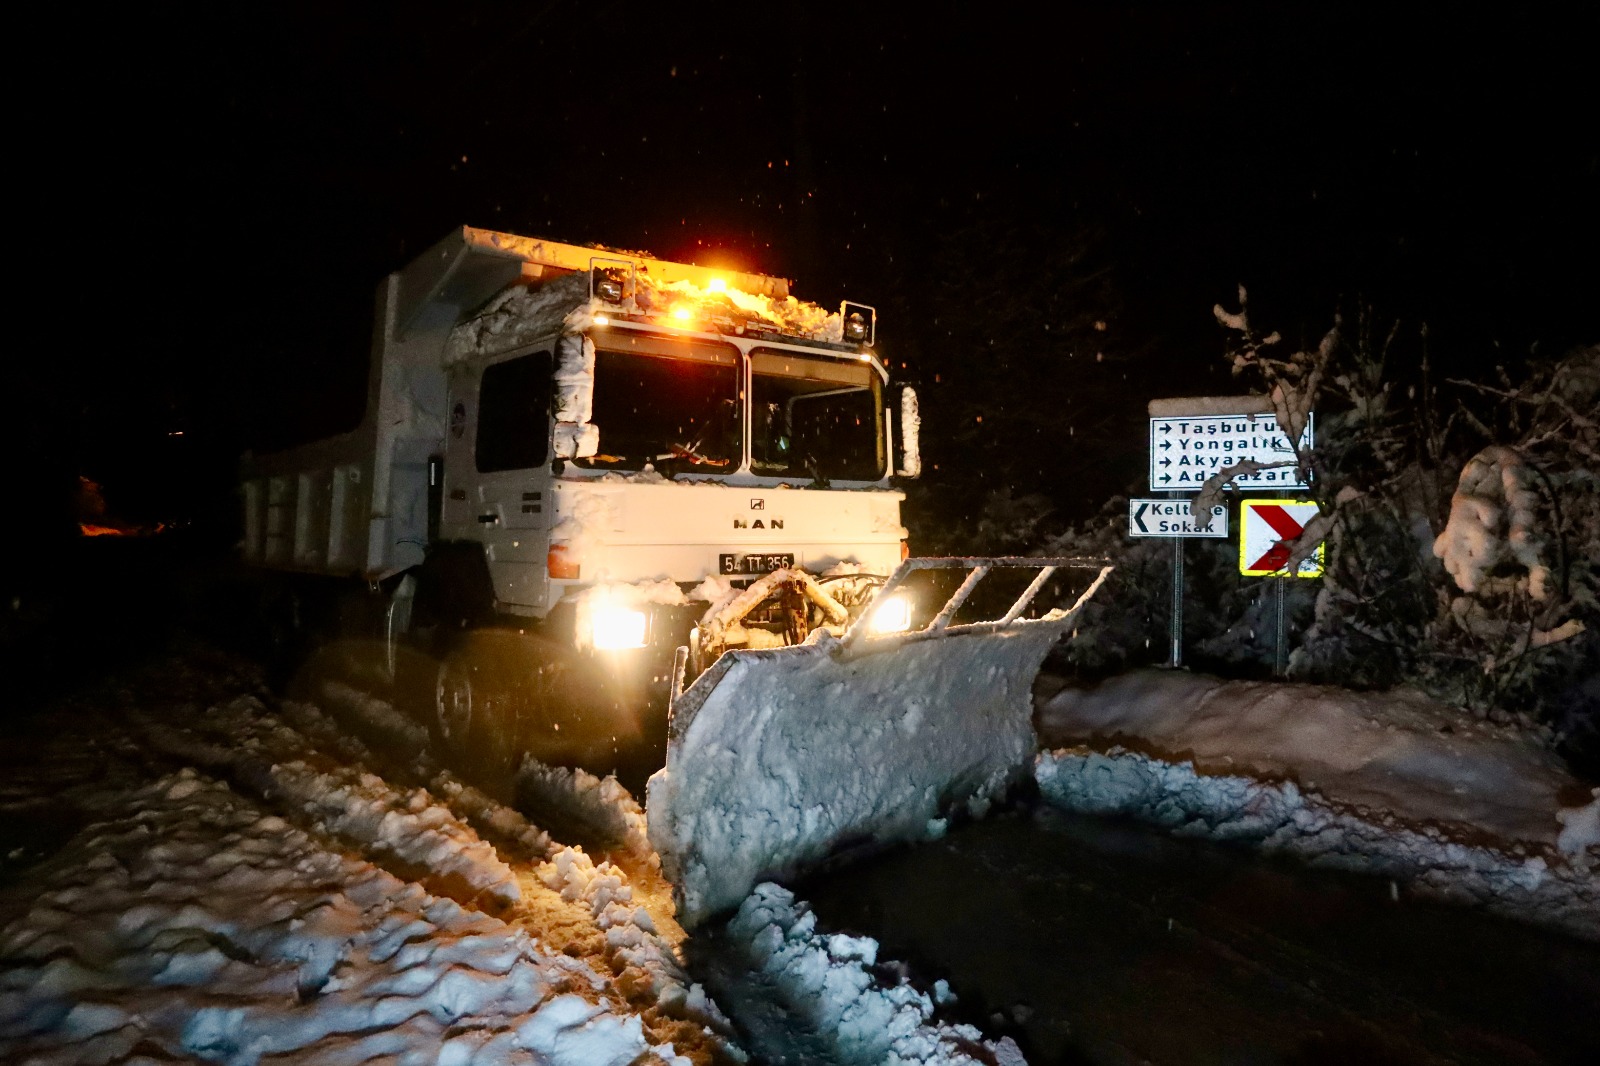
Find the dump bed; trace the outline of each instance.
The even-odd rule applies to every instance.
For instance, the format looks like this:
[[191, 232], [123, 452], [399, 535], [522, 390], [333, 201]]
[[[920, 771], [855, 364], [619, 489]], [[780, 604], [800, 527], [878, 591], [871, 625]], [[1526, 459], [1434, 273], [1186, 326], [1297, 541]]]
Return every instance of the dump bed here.
[[242, 473], [244, 523], [243, 554], [246, 561], [267, 568], [377, 579], [421, 563], [429, 534], [430, 457], [442, 452], [445, 432], [446, 381], [441, 356], [449, 333], [461, 316], [528, 272], [524, 257], [486, 242], [484, 231], [455, 231], [406, 268], [384, 279], [377, 294], [367, 401], [362, 423], [349, 433], [272, 454], [245, 456]]

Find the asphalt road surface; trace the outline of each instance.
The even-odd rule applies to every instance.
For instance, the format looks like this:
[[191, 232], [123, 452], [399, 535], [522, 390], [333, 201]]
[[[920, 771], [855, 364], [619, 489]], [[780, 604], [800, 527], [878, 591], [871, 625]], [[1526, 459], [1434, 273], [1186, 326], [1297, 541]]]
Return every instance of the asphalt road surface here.
[[816, 875], [797, 889], [816, 909], [821, 929], [870, 935], [881, 942], [880, 958], [907, 962], [918, 979], [946, 978], [959, 998], [951, 1012], [994, 1036], [1013, 1035], [1034, 1066], [1056, 1063], [1600, 1063], [1600, 947], [1460, 908], [1408, 900], [1387, 880], [1319, 871], [1234, 848], [1176, 839], [1148, 827], [1045, 810], [1009, 814], [954, 831], [943, 840], [887, 853], [847, 869]]

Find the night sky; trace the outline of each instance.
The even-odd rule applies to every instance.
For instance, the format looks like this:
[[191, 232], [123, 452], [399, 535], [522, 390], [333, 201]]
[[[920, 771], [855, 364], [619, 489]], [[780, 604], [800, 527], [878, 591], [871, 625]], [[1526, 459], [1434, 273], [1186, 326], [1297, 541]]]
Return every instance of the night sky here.
[[359, 415], [374, 289], [381, 278], [460, 223], [786, 275], [800, 297], [835, 306], [843, 296], [880, 307], [880, 353], [924, 394], [929, 490], [973, 497], [1001, 485], [1048, 494], [1064, 516], [1085, 514], [1140, 473], [1143, 405], [1150, 396], [1233, 391], [1211, 307], [1245, 282], [1261, 324], [1313, 342], [1341, 306], [1430, 326], [1434, 358], [1469, 372], [1600, 338], [1600, 94], [1592, 67], [1600, 20], [1583, 8], [1401, 17], [1378, 9], [1203, 4], [1136, 12], [943, 5], [742, 16], [737, 6], [392, 3], [369, 8], [293, 5], [126, 8], [57, 27], [74, 89], [30, 120], [52, 222], [104, 256], [77, 281], [71, 348], [47, 356], [48, 400], [26, 413], [25, 463], [55, 485], [87, 473], [130, 515], [174, 517], [226, 498], [239, 451], [340, 427]]

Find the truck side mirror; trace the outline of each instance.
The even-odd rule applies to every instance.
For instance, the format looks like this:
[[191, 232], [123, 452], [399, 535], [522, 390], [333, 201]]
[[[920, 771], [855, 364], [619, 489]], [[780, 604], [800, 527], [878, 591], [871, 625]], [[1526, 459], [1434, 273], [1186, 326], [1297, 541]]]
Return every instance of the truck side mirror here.
[[920, 418], [917, 395], [912, 387], [902, 387], [900, 398], [900, 411], [896, 469], [897, 476], [905, 478], [918, 478], [921, 471], [920, 448]]

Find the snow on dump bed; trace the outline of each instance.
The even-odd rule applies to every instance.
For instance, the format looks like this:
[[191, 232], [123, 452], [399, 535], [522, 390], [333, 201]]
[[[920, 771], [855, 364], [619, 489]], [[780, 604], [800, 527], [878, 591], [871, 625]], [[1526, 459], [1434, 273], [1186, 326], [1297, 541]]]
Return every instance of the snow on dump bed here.
[[[88, 829], [29, 878], [40, 889], [21, 915], [0, 930], [0, 1042], [13, 1056], [43, 1062], [165, 1061], [190, 1058], [248, 1066], [264, 1059], [304, 1063], [429, 1062], [561, 1063], [570, 1066], [624, 1066], [651, 1052], [640, 1018], [619, 1011], [602, 996], [607, 980], [579, 960], [550, 952], [519, 929], [408, 884], [366, 862], [322, 848], [313, 838], [214, 781], [185, 769], [126, 797], [124, 813]], [[654, 1057], [687, 1064], [665, 1046]]]
[[685, 279], [662, 283], [645, 273], [639, 273], [637, 299], [640, 310], [647, 314], [667, 314], [680, 307], [689, 309], [701, 320], [718, 320], [746, 328], [766, 329], [816, 340], [837, 343], [843, 340], [843, 322], [840, 314], [788, 295], [778, 297], [744, 292], [725, 284], [707, 289]]
[[479, 354], [505, 351], [564, 332], [576, 332], [589, 325], [589, 279], [587, 273], [576, 273], [537, 285], [513, 285], [504, 290], [480, 310], [453, 330], [446, 345], [445, 362], [451, 363]]
[[938, 834], [943, 810], [965, 801], [980, 810], [1020, 774], [1033, 747], [1031, 684], [1042, 659], [1061, 632], [1055, 624], [1038, 624], [990, 634], [949, 636], [851, 657], [838, 654], [838, 643], [820, 629], [811, 644], [765, 652], [729, 652], [687, 690], [677, 706], [666, 766], [648, 785], [649, 834], [679, 898], [679, 919], [688, 927], [740, 902], [758, 881], [783, 875], [858, 841], [916, 839]]
[[[445, 361], [452, 362], [478, 354], [504, 351], [560, 333], [577, 333], [591, 326], [595, 312], [608, 311], [608, 305], [591, 298], [589, 274], [578, 272], [549, 281], [511, 285], [453, 330], [446, 347]], [[633, 297], [638, 313], [662, 318], [678, 310], [690, 310], [698, 327], [718, 326], [740, 332], [752, 328], [838, 344], [843, 340], [843, 321], [839, 313], [788, 295], [779, 297], [742, 291], [725, 283], [705, 288], [685, 279], [664, 283], [640, 271]]]

